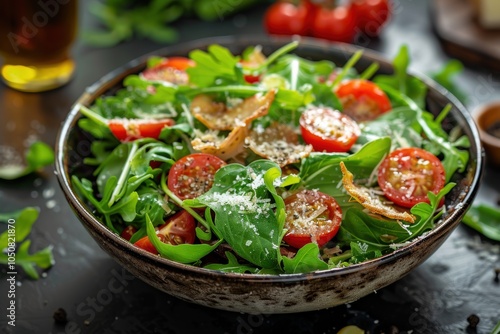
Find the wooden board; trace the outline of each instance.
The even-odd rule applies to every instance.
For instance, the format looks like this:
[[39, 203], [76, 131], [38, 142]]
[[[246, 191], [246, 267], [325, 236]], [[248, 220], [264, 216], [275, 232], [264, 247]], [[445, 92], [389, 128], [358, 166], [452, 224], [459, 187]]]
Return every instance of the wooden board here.
[[440, 39], [445, 50], [450, 56], [458, 59], [471, 66], [479, 67], [483, 67], [500, 72], [500, 29], [489, 30], [481, 27], [474, 15], [473, 7], [470, 0], [430, 0], [429, 3], [435, 32]]

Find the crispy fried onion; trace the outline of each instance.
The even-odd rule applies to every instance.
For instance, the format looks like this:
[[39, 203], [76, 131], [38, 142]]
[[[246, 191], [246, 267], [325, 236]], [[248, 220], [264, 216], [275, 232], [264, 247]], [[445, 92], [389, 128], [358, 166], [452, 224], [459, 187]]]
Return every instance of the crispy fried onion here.
[[191, 103], [190, 109], [193, 116], [211, 130], [231, 130], [237, 127], [249, 126], [252, 121], [267, 114], [268, 109], [275, 97], [275, 90], [270, 90], [264, 95], [259, 93], [245, 99], [241, 102], [232, 107], [230, 107], [223, 103], [214, 101], [212, 97], [205, 94], [201, 94], [194, 97]]
[[198, 151], [215, 155], [224, 160], [234, 157], [244, 150], [244, 143], [249, 131], [246, 126], [239, 126], [241, 127], [236, 127], [226, 136], [228, 137], [219, 136], [219, 131], [216, 130], [208, 131], [204, 133], [198, 133], [196, 138], [191, 141], [193, 148]]
[[250, 133], [245, 142], [253, 152], [262, 157], [275, 162], [283, 167], [289, 164], [295, 163], [308, 156], [312, 151], [312, 146], [299, 144], [297, 135], [292, 128], [286, 125], [275, 122], [265, 129], [259, 128], [253, 129]]
[[392, 219], [401, 220], [410, 223], [415, 223], [415, 218], [411, 213], [398, 211], [393, 207], [382, 203], [380, 199], [372, 194], [369, 189], [361, 186], [356, 186], [353, 181], [353, 174], [347, 170], [345, 164], [341, 160], [340, 166], [343, 176], [342, 181], [345, 189], [352, 197], [364, 207], [370, 211]]

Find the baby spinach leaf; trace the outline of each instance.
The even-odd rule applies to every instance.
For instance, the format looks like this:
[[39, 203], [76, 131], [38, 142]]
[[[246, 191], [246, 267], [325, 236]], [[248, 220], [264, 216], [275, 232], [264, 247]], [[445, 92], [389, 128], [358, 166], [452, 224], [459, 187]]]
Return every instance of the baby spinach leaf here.
[[355, 144], [365, 144], [377, 138], [389, 136], [392, 140], [392, 149], [399, 147], [421, 147], [422, 143], [422, 138], [419, 131], [420, 127], [417, 121], [417, 113], [413, 110], [407, 107], [400, 107], [392, 110], [392, 111], [385, 113], [374, 120], [364, 124], [361, 135]]
[[215, 225], [225, 241], [230, 245], [239, 256], [254, 264], [264, 268], [275, 268], [279, 267], [278, 251], [280, 243], [280, 234], [279, 223], [274, 211], [276, 206], [273, 202], [273, 198], [266, 186], [264, 176], [269, 169], [280, 167], [276, 164], [267, 160], [259, 160], [251, 163], [247, 166], [232, 164], [223, 167], [216, 172], [213, 188], [199, 197], [195, 201], [206, 205], [216, 212]]
[[293, 258], [284, 257], [282, 258], [284, 271], [288, 274], [305, 273], [314, 271], [319, 270], [324, 270], [328, 269], [327, 263], [320, 258], [320, 254], [318, 245], [314, 243], [309, 243], [300, 248], [297, 253]]
[[411, 237], [411, 232], [405, 227], [394, 220], [377, 218], [357, 208], [349, 208], [346, 212], [337, 237], [341, 244], [346, 245], [355, 242], [359, 242], [382, 249], [387, 248], [389, 244], [402, 242]]
[[349, 201], [350, 197], [344, 190], [342, 186], [342, 175], [339, 164], [342, 160], [349, 170], [355, 175], [357, 180], [361, 180], [368, 181], [374, 169], [389, 151], [391, 147], [391, 139], [387, 137], [376, 139], [364, 145], [360, 150], [355, 153], [350, 155], [342, 153], [314, 153], [302, 160], [299, 176], [301, 179], [300, 186], [310, 189], [317, 189], [331, 196], [335, 197], [340, 206], [344, 209], [347, 207], [358, 204]]
[[493, 240], [500, 241], [500, 210], [489, 205], [485, 204], [478, 204], [472, 206], [468, 211], [464, 217], [462, 221], [464, 224], [475, 230], [485, 236]]

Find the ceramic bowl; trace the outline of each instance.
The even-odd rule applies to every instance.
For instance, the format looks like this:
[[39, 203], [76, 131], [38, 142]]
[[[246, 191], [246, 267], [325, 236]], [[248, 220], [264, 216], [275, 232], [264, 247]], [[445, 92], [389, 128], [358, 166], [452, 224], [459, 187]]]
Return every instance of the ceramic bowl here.
[[[443, 217], [442, 222], [431, 231], [392, 253], [373, 260], [351, 266], [304, 274], [264, 275], [225, 273], [181, 264], [153, 255], [135, 247], [110, 231], [94, 215], [86, 202], [76, 194], [70, 176], [75, 174], [82, 176], [89, 172], [81, 162], [88, 153], [92, 139], [75, 125], [81, 116], [76, 106], [70, 111], [58, 135], [56, 151], [57, 155], [56, 169], [60, 185], [70, 205], [79, 219], [99, 246], [130, 272], [154, 287], [178, 298], [213, 308], [250, 313], [287, 313], [309, 311], [327, 308], [357, 300], [400, 279], [424, 261], [440, 246], [459, 223], [477, 193], [483, 163], [479, 134], [472, 118], [460, 102], [441, 87], [425, 78], [421, 78], [428, 86], [427, 109], [437, 115], [447, 103], [453, 107], [444, 122], [449, 130], [458, 125], [470, 139], [470, 160], [465, 172], [456, 178], [457, 185], [445, 199], [449, 209]], [[227, 47], [235, 54], [240, 54], [247, 45], [261, 45], [267, 55], [290, 40], [243, 37], [225, 37], [201, 40], [162, 49], [153, 54], [162, 56], [175, 55], [186, 55], [191, 50], [217, 43]], [[111, 94], [121, 87], [121, 82], [128, 75], [144, 70], [146, 59], [151, 55], [145, 55], [104, 77], [87, 89], [75, 104], [90, 105], [101, 94]], [[302, 38], [300, 45], [294, 52], [301, 56], [317, 60], [328, 59], [342, 66], [358, 48], [349, 45], [335, 44]], [[365, 50], [362, 58], [357, 65], [358, 70], [362, 70], [375, 61], [380, 63], [380, 73], [392, 73], [392, 65], [376, 53]]]
[[495, 166], [500, 166], [500, 101], [494, 101], [483, 104], [476, 108], [473, 114], [479, 130], [480, 136], [486, 155], [486, 162], [487, 162]]

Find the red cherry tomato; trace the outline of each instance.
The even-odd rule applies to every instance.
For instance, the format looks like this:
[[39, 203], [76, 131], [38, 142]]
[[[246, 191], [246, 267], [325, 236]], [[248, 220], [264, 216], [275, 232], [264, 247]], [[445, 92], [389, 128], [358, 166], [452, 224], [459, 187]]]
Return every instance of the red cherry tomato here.
[[[170, 217], [166, 222], [166, 223], [158, 227], [156, 233], [158, 237], [162, 242], [174, 245], [185, 244], [194, 244], [196, 237], [196, 231], [195, 233], [196, 224], [195, 220], [187, 211], [183, 210]], [[133, 244], [136, 246], [154, 254], [158, 254], [158, 252], [151, 242], [148, 236], [145, 236]]]
[[299, 35], [306, 36], [309, 32], [309, 27], [312, 16], [312, 5], [307, 1], [300, 1], [298, 5], [285, 1], [277, 1], [270, 6], [266, 11], [264, 17], [264, 25], [267, 32], [274, 35]]
[[378, 174], [378, 183], [387, 198], [396, 204], [403, 207], [410, 208], [416, 204], [422, 202], [430, 203], [427, 194], [429, 191], [436, 194], [445, 186], [445, 170], [440, 160], [433, 154], [423, 149], [411, 147], [397, 149], [392, 152], [384, 159], [379, 167]]
[[160, 62], [154, 66], [143, 71], [141, 75], [147, 80], [158, 81], [164, 81], [169, 82], [175, 84], [187, 84], [189, 80], [186, 71], [189, 68], [195, 66], [195, 62], [189, 58], [183, 57], [169, 57]]
[[285, 207], [286, 213], [285, 228], [287, 231], [283, 239], [288, 245], [298, 249], [307, 244], [312, 242], [317, 243], [319, 247], [323, 246], [334, 237], [337, 233], [341, 224], [342, 216], [342, 212], [340, 207], [333, 197], [317, 191], [311, 190], [303, 190], [290, 196], [285, 199]]
[[128, 241], [130, 240], [133, 235], [137, 232], [137, 229], [133, 226], [131, 225], [127, 225], [122, 231], [120, 235], [123, 238]]
[[168, 175], [168, 188], [178, 197], [182, 200], [195, 198], [205, 193], [212, 187], [216, 171], [226, 164], [225, 162], [216, 156], [210, 154], [200, 153], [193, 153], [178, 160], [171, 168]]
[[384, 92], [373, 82], [361, 79], [353, 79], [341, 83], [336, 87], [335, 92], [337, 96], [340, 100], [343, 106], [343, 112], [359, 122], [371, 120], [388, 111], [392, 108], [390, 100]]
[[356, 17], [350, 5], [338, 6], [333, 8], [325, 7], [321, 7], [316, 10], [312, 24], [312, 34], [314, 37], [326, 39], [332, 41], [351, 43], [356, 35]]
[[335, 152], [347, 152], [356, 141], [360, 134], [360, 130], [358, 124], [348, 116], [336, 110], [324, 107], [314, 107], [304, 111], [299, 120], [302, 136], [305, 142], [313, 146], [314, 150], [318, 151]]
[[371, 37], [375, 37], [379, 35], [382, 27], [389, 19], [391, 15], [391, 8], [389, 0], [354, 0], [352, 3], [352, 7], [357, 19], [357, 26], [363, 33]]
[[[159, 254], [158, 252], [150, 240], [148, 236], [145, 236], [135, 242], [134, 245], [137, 247], [147, 251], [151, 253], [156, 255]], [[160, 235], [158, 235], [159, 239], [163, 242], [165, 240], [164, 236]]]
[[171, 119], [112, 119], [108, 121], [108, 127], [117, 139], [123, 142], [127, 142], [142, 138], [152, 138], [157, 139], [164, 127], [169, 127], [174, 125], [175, 121]]

